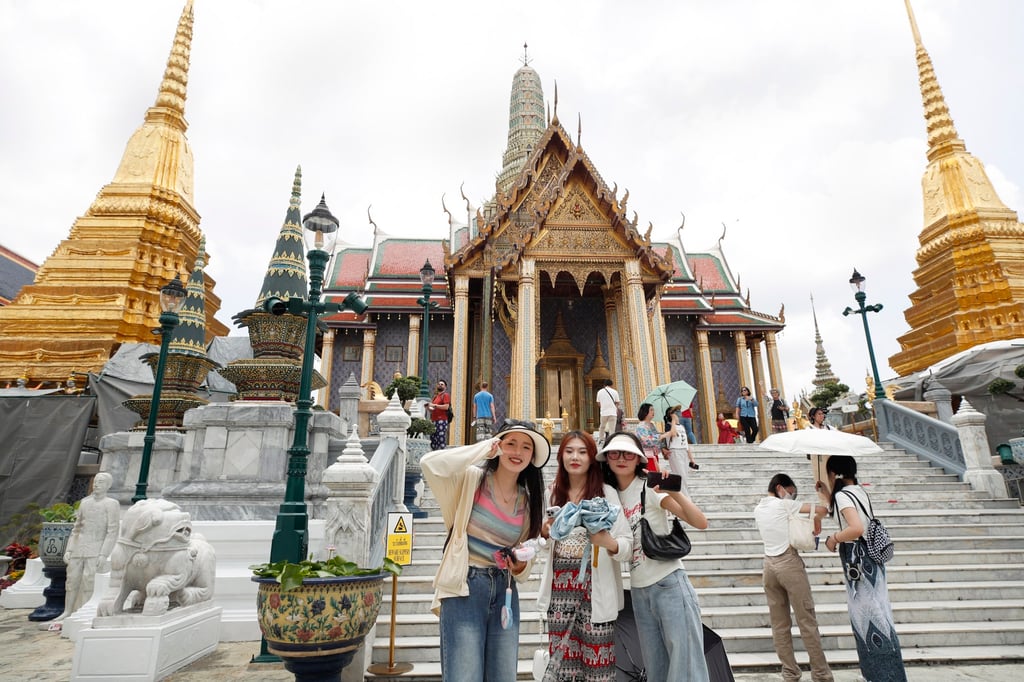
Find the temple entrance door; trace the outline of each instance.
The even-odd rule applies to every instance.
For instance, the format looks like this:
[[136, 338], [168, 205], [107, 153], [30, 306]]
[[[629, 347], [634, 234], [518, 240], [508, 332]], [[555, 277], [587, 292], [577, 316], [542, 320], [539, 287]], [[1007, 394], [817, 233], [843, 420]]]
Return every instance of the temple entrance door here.
[[544, 363], [542, 378], [542, 394], [540, 404], [540, 417], [549, 415], [553, 418], [559, 418], [564, 411], [568, 416], [567, 423], [563, 424], [563, 432], [578, 428], [580, 423], [580, 401], [579, 388], [581, 381], [581, 374], [579, 366], [573, 361], [565, 359], [558, 359], [552, 362]]
[[560, 313], [556, 320], [555, 331], [551, 341], [542, 353], [538, 365], [538, 403], [539, 411], [535, 418], [540, 419], [549, 416], [554, 419], [560, 418], [564, 412], [567, 416], [562, 426], [562, 432], [580, 428], [586, 418], [583, 401], [584, 391], [583, 374], [584, 356], [574, 348], [565, 331]]

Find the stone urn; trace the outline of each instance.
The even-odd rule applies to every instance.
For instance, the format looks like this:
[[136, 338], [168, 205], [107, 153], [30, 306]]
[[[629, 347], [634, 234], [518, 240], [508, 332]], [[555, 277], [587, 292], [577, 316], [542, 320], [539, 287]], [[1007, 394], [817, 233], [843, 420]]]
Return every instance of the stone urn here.
[[74, 524], [73, 522], [44, 522], [40, 531], [39, 556], [43, 564], [43, 573], [51, 582], [43, 591], [45, 602], [34, 610], [27, 618], [31, 621], [47, 621], [56, 618], [64, 612], [66, 592], [66, 564], [63, 558]]
[[378, 574], [303, 579], [301, 587], [282, 592], [280, 583], [275, 578], [253, 577], [253, 581], [258, 583], [257, 618], [269, 652], [281, 658], [287, 670], [294, 674], [297, 682], [340, 682], [341, 671], [351, 663], [356, 652], [375, 623], [381, 606], [384, 579], [391, 574], [384, 571]]
[[404, 497], [403, 502], [415, 518], [425, 518], [429, 515], [415, 504], [417, 493], [416, 487], [423, 476], [420, 464], [421, 457], [430, 451], [430, 442], [424, 437], [409, 437], [406, 442], [406, 464]]

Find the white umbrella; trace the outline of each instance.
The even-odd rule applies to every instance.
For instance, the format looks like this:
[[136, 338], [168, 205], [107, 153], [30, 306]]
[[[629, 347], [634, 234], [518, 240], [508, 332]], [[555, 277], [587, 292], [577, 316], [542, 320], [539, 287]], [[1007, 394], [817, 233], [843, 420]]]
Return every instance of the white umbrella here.
[[771, 435], [760, 442], [760, 447], [770, 450], [787, 453], [833, 455], [847, 455], [851, 456], [875, 454], [883, 452], [877, 443], [865, 437], [831, 429], [801, 429]]

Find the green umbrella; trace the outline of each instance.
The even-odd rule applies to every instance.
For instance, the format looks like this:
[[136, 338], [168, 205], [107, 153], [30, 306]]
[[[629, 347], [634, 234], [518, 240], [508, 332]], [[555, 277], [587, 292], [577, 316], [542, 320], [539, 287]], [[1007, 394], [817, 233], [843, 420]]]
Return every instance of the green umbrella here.
[[680, 380], [657, 386], [642, 401], [652, 405], [656, 416], [663, 415], [671, 406], [680, 405], [685, 410], [691, 403], [696, 394], [696, 389], [683, 380]]

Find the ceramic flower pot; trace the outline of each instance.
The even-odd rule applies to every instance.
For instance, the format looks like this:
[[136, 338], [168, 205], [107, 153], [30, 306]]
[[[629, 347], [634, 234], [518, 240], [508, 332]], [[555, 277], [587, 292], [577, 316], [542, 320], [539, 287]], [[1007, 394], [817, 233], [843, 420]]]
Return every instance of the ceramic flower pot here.
[[65, 566], [63, 557], [74, 525], [73, 522], [44, 522], [40, 533], [39, 548], [39, 556], [45, 567]]
[[269, 652], [283, 659], [287, 670], [296, 675], [297, 682], [305, 680], [339, 680], [342, 669], [352, 661], [355, 653], [376, 621], [382, 603], [383, 581], [390, 574], [383, 572], [377, 575], [306, 578], [300, 588], [282, 592], [280, 583], [272, 578], [252, 578], [259, 586], [257, 598], [257, 618]]

